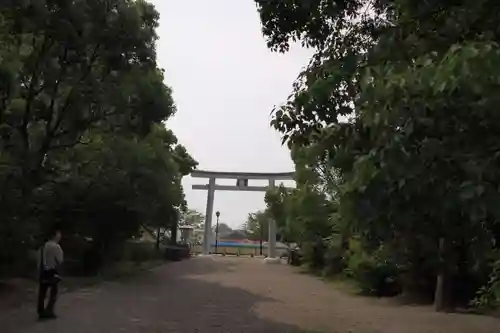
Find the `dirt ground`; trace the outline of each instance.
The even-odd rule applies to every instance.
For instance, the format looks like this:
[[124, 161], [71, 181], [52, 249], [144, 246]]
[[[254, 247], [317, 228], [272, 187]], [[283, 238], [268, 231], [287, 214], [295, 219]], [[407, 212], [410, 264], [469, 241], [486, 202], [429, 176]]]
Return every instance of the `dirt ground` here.
[[182, 262], [167, 264], [135, 276], [62, 295], [58, 304], [59, 318], [55, 321], [37, 322], [32, 305], [0, 313], [2, 333], [78, 333], [89, 332], [96, 333], [133, 332], [150, 333], [187, 332], [218, 333], [230, 332], [241, 333], [302, 333], [306, 332], [399, 333], [500, 333], [500, 320], [489, 317], [471, 315], [434, 313], [430, 307], [397, 306], [379, 300], [354, 296], [341, 291], [313, 277], [295, 272], [293, 268], [285, 265], [265, 265], [260, 258], [199, 257]]

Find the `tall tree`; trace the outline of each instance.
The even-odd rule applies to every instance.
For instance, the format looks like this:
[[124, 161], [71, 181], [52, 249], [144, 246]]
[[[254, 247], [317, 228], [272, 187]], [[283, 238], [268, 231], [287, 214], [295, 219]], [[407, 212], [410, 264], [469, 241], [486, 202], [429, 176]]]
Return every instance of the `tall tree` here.
[[267, 241], [269, 237], [269, 231], [268, 224], [269, 214], [265, 211], [258, 211], [253, 213], [249, 213], [247, 219], [244, 224], [243, 227], [247, 234], [249, 239], [254, 240], [258, 240]]
[[157, 67], [155, 43], [159, 15], [147, 1], [111, 0], [33, 1], [5, 1], [0, 4], [0, 159], [0, 241], [0, 265], [15, 261], [13, 256], [28, 248], [35, 235], [46, 227], [46, 223], [62, 219], [69, 231], [91, 237], [104, 249], [134, 234], [140, 223], [177, 229], [178, 216], [186, 207], [181, 181], [197, 164], [163, 122], [176, 112], [171, 89], [164, 84], [164, 72]]
[[81, 141], [92, 128], [112, 119], [116, 121], [126, 120], [139, 131], [147, 131], [150, 123], [164, 119], [173, 113], [174, 109], [170, 93], [163, 84], [161, 73], [157, 73], [155, 43], [157, 38], [155, 30], [158, 24], [158, 14], [151, 5], [143, 1], [107, 0], [81, 0], [72, 2], [16, 1], [3, 3], [0, 8], [5, 24], [1, 70], [2, 76], [0, 115], [2, 126], [1, 146], [21, 167], [24, 192], [30, 191], [40, 180], [44, 160], [52, 151], [73, 146]]

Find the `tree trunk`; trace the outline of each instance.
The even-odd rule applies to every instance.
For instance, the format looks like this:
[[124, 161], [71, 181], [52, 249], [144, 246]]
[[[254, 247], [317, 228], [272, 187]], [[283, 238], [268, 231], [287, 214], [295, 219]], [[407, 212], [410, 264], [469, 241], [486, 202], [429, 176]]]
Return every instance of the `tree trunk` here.
[[345, 258], [347, 257], [349, 249], [350, 243], [350, 233], [345, 231], [341, 232], [341, 250], [340, 254], [342, 262], [341, 263], [341, 267], [342, 269], [346, 268], [346, 262]]
[[442, 236], [439, 241], [438, 253], [439, 261], [438, 271], [436, 280], [436, 284], [434, 296], [434, 307], [436, 311], [443, 311], [445, 307], [445, 294], [446, 272], [446, 263], [445, 259], [446, 245], [446, 241]]
[[170, 243], [172, 244], [176, 244], [177, 242], [178, 227], [177, 223], [174, 223], [171, 228], [171, 236]]
[[341, 236], [341, 248], [342, 254], [346, 253], [349, 249], [349, 237], [348, 233], [342, 233]]
[[435, 293], [434, 300], [434, 306], [436, 311], [442, 311], [444, 308], [444, 278], [444, 272], [439, 272], [437, 276]]
[[157, 228], [156, 243], [156, 251], [159, 251], [160, 247], [160, 234], [161, 228], [158, 224]]
[[434, 297], [433, 292], [435, 276], [428, 274], [428, 268], [424, 265], [425, 259], [420, 258], [420, 243], [412, 237], [404, 238], [400, 238], [401, 244], [391, 249], [396, 253], [406, 253], [406, 254], [398, 258], [399, 262], [405, 262], [405, 271], [400, 275], [402, 291], [402, 297], [408, 302], [423, 304], [427, 304], [433, 301]]

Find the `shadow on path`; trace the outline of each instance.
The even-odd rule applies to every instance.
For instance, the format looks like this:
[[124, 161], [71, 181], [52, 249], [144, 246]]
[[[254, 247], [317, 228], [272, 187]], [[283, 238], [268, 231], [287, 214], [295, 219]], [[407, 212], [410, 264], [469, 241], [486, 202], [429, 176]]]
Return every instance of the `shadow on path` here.
[[228, 287], [217, 283], [203, 280], [203, 274], [221, 274], [233, 272], [236, 268], [233, 263], [215, 261], [209, 258], [195, 258], [182, 262], [168, 264], [151, 270], [134, 277], [129, 277], [113, 282], [106, 282], [98, 286], [81, 290], [63, 295], [58, 305], [59, 319], [51, 322], [36, 322], [33, 309], [24, 309], [12, 316], [0, 319], [5, 333], [61, 332], [66, 333], [101, 332], [105, 333], [118, 332], [130, 333], [189, 332], [218, 333], [227, 332], [243, 333], [248, 332], [257, 333], [298, 333], [302, 331], [299, 327], [273, 321], [259, 317], [253, 310], [258, 303], [266, 302], [281, 306], [280, 302], [273, 299], [252, 293], [239, 288]]

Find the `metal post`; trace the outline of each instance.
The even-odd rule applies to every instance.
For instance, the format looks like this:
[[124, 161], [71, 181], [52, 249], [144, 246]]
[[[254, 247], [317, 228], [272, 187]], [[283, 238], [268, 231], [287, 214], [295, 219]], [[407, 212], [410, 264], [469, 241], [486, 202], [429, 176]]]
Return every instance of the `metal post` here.
[[215, 247], [215, 254], [219, 253], [218, 252], [218, 235], [219, 221], [220, 213], [218, 210], [216, 213], [216, 230]]

